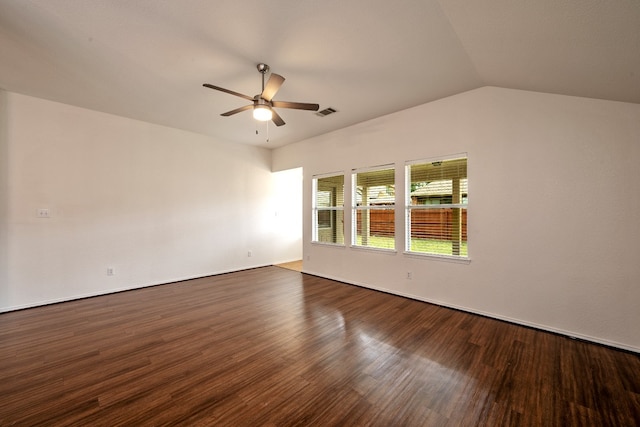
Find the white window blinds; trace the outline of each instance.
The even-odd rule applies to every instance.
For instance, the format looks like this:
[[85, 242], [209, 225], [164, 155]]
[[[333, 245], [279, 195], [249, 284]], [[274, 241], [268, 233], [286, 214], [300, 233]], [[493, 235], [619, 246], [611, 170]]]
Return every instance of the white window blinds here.
[[395, 249], [395, 170], [391, 165], [386, 167], [353, 170], [352, 177], [353, 188], [352, 215], [352, 245], [365, 247], [385, 249]]
[[331, 175], [329, 176], [318, 176], [313, 178], [313, 218], [312, 241], [320, 243], [339, 244], [344, 244], [344, 175]]
[[468, 191], [467, 161], [467, 156], [433, 161], [410, 162], [406, 166], [406, 251], [414, 253], [461, 258], [468, 258], [467, 226]]

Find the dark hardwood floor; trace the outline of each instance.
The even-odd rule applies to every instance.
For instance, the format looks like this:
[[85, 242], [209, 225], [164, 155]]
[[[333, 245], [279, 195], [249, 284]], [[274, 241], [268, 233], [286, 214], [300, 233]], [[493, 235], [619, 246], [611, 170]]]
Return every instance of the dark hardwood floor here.
[[277, 267], [268, 267], [7, 313], [0, 314], [0, 425], [87, 426], [147, 425], [234, 426], [640, 426], [640, 356], [478, 316], [307, 275]]

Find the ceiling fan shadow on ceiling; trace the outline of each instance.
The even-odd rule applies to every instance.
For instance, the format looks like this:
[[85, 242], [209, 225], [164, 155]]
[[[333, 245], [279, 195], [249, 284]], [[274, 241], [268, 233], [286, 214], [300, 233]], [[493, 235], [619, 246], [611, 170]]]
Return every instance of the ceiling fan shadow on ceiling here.
[[262, 75], [262, 92], [253, 97], [220, 87], [206, 83], [202, 84], [205, 87], [237, 96], [252, 102], [253, 103], [221, 114], [221, 116], [227, 117], [253, 108], [253, 116], [256, 120], [263, 121], [271, 120], [278, 126], [285, 125], [284, 121], [273, 108], [284, 108], [315, 111], [319, 110], [319, 104], [281, 101], [275, 101], [273, 98], [284, 82], [285, 78], [272, 72], [265, 86], [265, 74], [271, 69], [268, 65], [261, 63], [256, 66], [258, 70]]

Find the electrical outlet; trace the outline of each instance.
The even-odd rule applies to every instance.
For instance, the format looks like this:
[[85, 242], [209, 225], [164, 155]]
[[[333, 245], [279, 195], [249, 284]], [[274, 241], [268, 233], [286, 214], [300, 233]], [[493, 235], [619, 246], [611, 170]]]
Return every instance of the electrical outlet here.
[[40, 218], [50, 218], [50, 212], [48, 208], [38, 208], [37, 211], [37, 217]]
[[408, 271], [406, 277], [406, 278], [410, 280], [411, 278], [412, 280], [412, 272], [410, 271]]
[[106, 271], [108, 277], [109, 276], [113, 276], [115, 274], [114, 272], [114, 268], [112, 267], [108, 267]]
[[252, 257], [252, 251], [248, 251], [247, 253], [247, 257]]

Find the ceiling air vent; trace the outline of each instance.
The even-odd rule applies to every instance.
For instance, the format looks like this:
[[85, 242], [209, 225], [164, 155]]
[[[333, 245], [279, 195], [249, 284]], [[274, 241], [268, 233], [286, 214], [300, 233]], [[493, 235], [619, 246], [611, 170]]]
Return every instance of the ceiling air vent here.
[[321, 117], [324, 117], [337, 112], [337, 110], [331, 107], [330, 107], [328, 108], [327, 108], [318, 112], [315, 114]]

